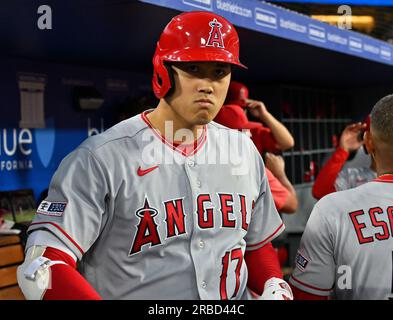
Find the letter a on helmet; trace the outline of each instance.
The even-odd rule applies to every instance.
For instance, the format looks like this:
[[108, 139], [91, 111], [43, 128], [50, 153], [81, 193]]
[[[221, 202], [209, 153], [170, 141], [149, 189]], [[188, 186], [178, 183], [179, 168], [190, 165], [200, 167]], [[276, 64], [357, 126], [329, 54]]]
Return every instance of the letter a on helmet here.
[[202, 11], [194, 11], [180, 14], [174, 17], [166, 26], [161, 35], [156, 47], [155, 53], [153, 57], [153, 64], [154, 70], [152, 82], [153, 90], [157, 98], [163, 98], [173, 86], [168, 66], [164, 64], [172, 62], [211, 61], [228, 63], [246, 68], [239, 60], [239, 40], [238, 35], [234, 27], [229, 21], [218, 15], [210, 12]]
[[222, 28], [222, 24], [215, 19], [214, 20], [209, 23], [209, 24], [211, 27], [212, 28], [210, 32], [208, 41], [206, 45], [206, 46], [210, 46], [212, 47], [216, 46], [222, 48], [224, 48], [221, 31], [220, 29]]

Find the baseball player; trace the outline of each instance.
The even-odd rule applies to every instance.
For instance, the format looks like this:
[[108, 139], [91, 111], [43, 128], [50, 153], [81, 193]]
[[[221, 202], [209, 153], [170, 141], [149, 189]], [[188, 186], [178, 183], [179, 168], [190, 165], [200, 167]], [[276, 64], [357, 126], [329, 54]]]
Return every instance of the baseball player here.
[[393, 295], [392, 279], [393, 217], [393, 128], [391, 124], [393, 120], [393, 95], [388, 95], [376, 103], [371, 114], [371, 130], [365, 132], [364, 139], [366, 149], [376, 163], [377, 178], [356, 188], [330, 194], [321, 199], [314, 207], [306, 226], [295, 261], [296, 266], [290, 279], [294, 292], [295, 298], [306, 299], [326, 298], [330, 296], [339, 299], [391, 299]]
[[363, 138], [358, 136], [366, 130], [369, 130], [369, 116], [366, 120], [363, 124], [362, 122], [350, 124], [344, 129], [341, 135], [339, 145], [336, 150], [319, 172], [313, 186], [312, 193], [315, 198], [319, 199], [332, 192], [345, 190], [359, 186], [376, 178], [375, 165], [373, 159], [370, 166], [344, 167], [346, 161], [347, 161], [351, 154], [358, 152], [363, 152], [359, 149], [363, 146]]
[[[36, 216], [28, 231], [29, 235], [25, 263], [18, 268], [18, 282], [27, 299], [246, 299], [250, 297], [247, 284], [264, 299], [292, 299], [290, 287], [265, 265], [261, 249], [282, 232], [284, 226], [275, 208], [264, 171], [263, 161], [250, 140], [244, 135], [211, 122], [224, 102], [233, 66], [245, 67], [239, 62], [239, 40], [235, 28], [221, 16], [207, 12], [188, 12], [174, 17], [165, 28], [158, 42], [153, 59], [153, 90], [160, 103], [156, 108], [123, 121], [101, 134], [89, 138], [63, 160], [51, 181], [48, 196], [38, 207]], [[211, 155], [238, 161], [212, 161]], [[238, 145], [239, 149], [230, 147], [226, 141], [231, 141], [230, 146]]]
[[[286, 175], [285, 170], [285, 163], [282, 157], [267, 152], [265, 155], [266, 172], [270, 189], [271, 190], [276, 207], [279, 212], [292, 213], [296, 211], [298, 205], [296, 192]], [[229, 105], [225, 105], [221, 108], [214, 121], [232, 129], [241, 130], [251, 137], [252, 137], [251, 130], [260, 128], [261, 130], [265, 130], [261, 123], [249, 121], [242, 108], [237, 104], [233, 104]], [[269, 141], [271, 138], [270, 134], [266, 137]], [[231, 82], [230, 86], [235, 82]]]
[[[243, 108], [244, 112], [248, 115], [250, 115], [255, 118], [259, 122], [252, 122], [260, 125], [250, 128], [251, 138], [261, 154], [264, 152], [275, 152], [281, 150], [286, 150], [294, 146], [294, 140], [291, 134], [286, 127], [273, 116], [268, 110], [263, 102], [257, 100], [249, 99], [249, 91], [246, 85], [237, 81], [231, 81], [226, 100], [224, 105], [237, 105]], [[262, 125], [263, 122], [266, 126]]]

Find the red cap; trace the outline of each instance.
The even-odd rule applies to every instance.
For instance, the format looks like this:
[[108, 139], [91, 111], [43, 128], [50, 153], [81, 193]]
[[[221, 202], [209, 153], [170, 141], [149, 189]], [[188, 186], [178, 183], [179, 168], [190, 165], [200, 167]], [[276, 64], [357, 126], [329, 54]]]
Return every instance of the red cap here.
[[261, 128], [263, 124], [256, 122], [250, 122], [247, 117], [243, 109], [238, 105], [228, 104], [230, 105], [225, 105], [221, 108], [219, 112], [215, 118], [214, 121], [225, 126], [229, 128], [236, 129], [248, 129]]
[[234, 104], [238, 105], [242, 107], [247, 107], [246, 99], [247, 100], [249, 96], [249, 91], [246, 85], [236, 81], [231, 81], [228, 91], [226, 101], [227, 104]]

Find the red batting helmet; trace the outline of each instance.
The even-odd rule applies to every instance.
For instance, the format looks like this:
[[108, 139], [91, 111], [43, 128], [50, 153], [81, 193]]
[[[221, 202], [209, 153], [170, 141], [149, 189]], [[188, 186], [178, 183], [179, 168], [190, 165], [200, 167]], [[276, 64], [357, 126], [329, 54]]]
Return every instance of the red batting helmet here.
[[238, 35], [233, 25], [228, 21], [219, 15], [203, 11], [194, 11], [180, 14], [174, 17], [167, 25], [161, 35], [157, 45], [153, 60], [154, 73], [152, 82], [154, 94], [160, 99], [164, 97], [173, 86], [170, 73], [165, 65], [165, 62], [213, 61], [229, 63], [246, 68], [239, 60], [239, 40]]
[[246, 107], [247, 105], [246, 100], [248, 99], [249, 95], [249, 91], [247, 87], [247, 86], [242, 83], [235, 81], [231, 81], [228, 91], [225, 103], [228, 104], [234, 104], [238, 105], [242, 107]]

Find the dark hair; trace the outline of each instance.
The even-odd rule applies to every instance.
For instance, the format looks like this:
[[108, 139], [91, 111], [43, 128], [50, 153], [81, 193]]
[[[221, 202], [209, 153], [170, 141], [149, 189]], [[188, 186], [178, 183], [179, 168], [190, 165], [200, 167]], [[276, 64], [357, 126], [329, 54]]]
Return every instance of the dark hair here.
[[370, 115], [371, 119], [371, 126], [372, 130], [375, 130], [378, 136], [381, 140], [385, 142], [393, 145], [393, 94], [384, 97], [377, 102], [373, 108]]

